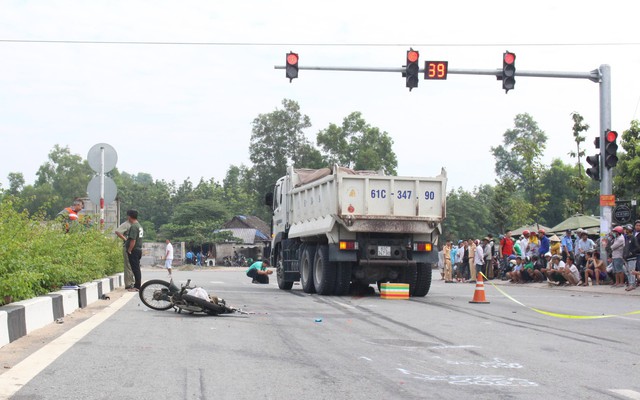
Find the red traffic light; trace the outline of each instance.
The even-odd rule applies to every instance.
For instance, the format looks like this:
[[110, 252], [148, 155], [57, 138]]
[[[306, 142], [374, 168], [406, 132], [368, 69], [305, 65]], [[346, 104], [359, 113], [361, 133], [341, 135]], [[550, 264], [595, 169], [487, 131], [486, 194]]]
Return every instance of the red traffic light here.
[[407, 58], [408, 62], [414, 63], [418, 61], [419, 57], [419, 52], [411, 50], [407, 52]]
[[510, 65], [514, 63], [516, 57], [514, 53], [506, 52], [504, 54], [504, 63]]
[[615, 131], [607, 131], [606, 136], [606, 141], [609, 143], [611, 143], [615, 142], [618, 136], [617, 132]]
[[294, 65], [298, 63], [298, 54], [294, 53], [289, 53], [287, 56], [286, 60], [287, 64], [292, 65]]

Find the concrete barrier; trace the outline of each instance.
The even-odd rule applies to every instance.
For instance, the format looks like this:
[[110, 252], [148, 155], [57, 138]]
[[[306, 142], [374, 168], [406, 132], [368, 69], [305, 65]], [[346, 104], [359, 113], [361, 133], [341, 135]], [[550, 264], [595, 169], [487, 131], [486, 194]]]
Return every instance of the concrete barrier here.
[[7, 318], [7, 312], [2, 310], [0, 310], [0, 347], [1, 347], [9, 343], [10, 343], [8, 328]]
[[110, 293], [112, 289], [111, 290], [110, 278], [105, 278], [103, 279], [95, 280], [95, 281], [98, 285], [98, 298], [101, 299], [102, 295]]
[[10, 304], [0, 307], [0, 347], [1, 347], [53, 322], [57, 319], [70, 314], [77, 310], [97, 301], [102, 295], [110, 292], [124, 285], [123, 273], [80, 285], [77, 289], [65, 289], [42, 296]]
[[26, 334], [28, 334], [35, 330], [47, 325], [54, 321], [53, 314], [52, 300], [51, 297], [46, 296], [42, 296], [31, 299], [25, 300], [16, 303], [14, 304], [24, 306], [25, 310], [25, 318]]

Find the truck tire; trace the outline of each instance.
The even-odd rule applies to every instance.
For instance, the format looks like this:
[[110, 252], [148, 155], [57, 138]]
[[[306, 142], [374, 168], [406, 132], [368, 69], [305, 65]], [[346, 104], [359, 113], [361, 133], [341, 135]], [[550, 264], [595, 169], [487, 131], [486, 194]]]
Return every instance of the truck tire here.
[[410, 285], [409, 290], [411, 295], [415, 289], [417, 281], [417, 265], [406, 265], [399, 275], [398, 280], [399, 283], [406, 283]]
[[351, 278], [352, 267], [351, 263], [347, 262], [339, 262], [337, 265], [336, 283], [334, 291], [334, 294], [338, 296], [343, 296], [348, 295], [350, 286]]
[[321, 295], [332, 295], [335, 289], [336, 283], [336, 262], [329, 262], [328, 245], [319, 245], [315, 256], [313, 272], [313, 281], [316, 292]]
[[294, 282], [285, 280], [283, 257], [282, 248], [283, 247], [279, 246], [276, 251], [275, 257], [276, 257], [275, 263], [276, 269], [277, 281], [279, 289], [284, 290], [291, 290]]
[[426, 296], [429, 292], [431, 283], [432, 275], [432, 264], [420, 263], [417, 266], [417, 282], [414, 288], [411, 292], [411, 296], [422, 297]]
[[315, 289], [313, 281], [313, 269], [316, 247], [312, 245], [305, 245], [302, 252], [302, 256], [300, 264], [300, 281], [302, 288], [305, 293], [315, 293]]

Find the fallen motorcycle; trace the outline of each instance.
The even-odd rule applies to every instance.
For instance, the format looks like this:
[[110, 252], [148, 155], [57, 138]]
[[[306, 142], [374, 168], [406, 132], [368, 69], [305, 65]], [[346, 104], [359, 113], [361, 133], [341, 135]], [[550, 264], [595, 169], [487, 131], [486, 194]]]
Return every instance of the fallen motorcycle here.
[[228, 306], [224, 300], [215, 296], [202, 296], [204, 291], [200, 288], [190, 286], [191, 280], [189, 279], [187, 283], [178, 288], [172, 280], [168, 282], [163, 280], [155, 280], [146, 281], [141, 287], [139, 291], [139, 296], [142, 302], [148, 307], [155, 310], [163, 311], [173, 308], [175, 312], [181, 313], [183, 311], [190, 313], [205, 313], [211, 315], [229, 314], [237, 312], [242, 313], [246, 313], [241, 310]]

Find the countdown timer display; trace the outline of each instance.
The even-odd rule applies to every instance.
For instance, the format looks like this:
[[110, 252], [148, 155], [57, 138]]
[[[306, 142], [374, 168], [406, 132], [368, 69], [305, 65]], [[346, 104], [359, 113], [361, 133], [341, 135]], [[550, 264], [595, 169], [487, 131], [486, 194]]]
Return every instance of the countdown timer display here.
[[442, 80], [447, 79], [448, 67], [448, 61], [425, 61], [425, 79], [430, 80]]

